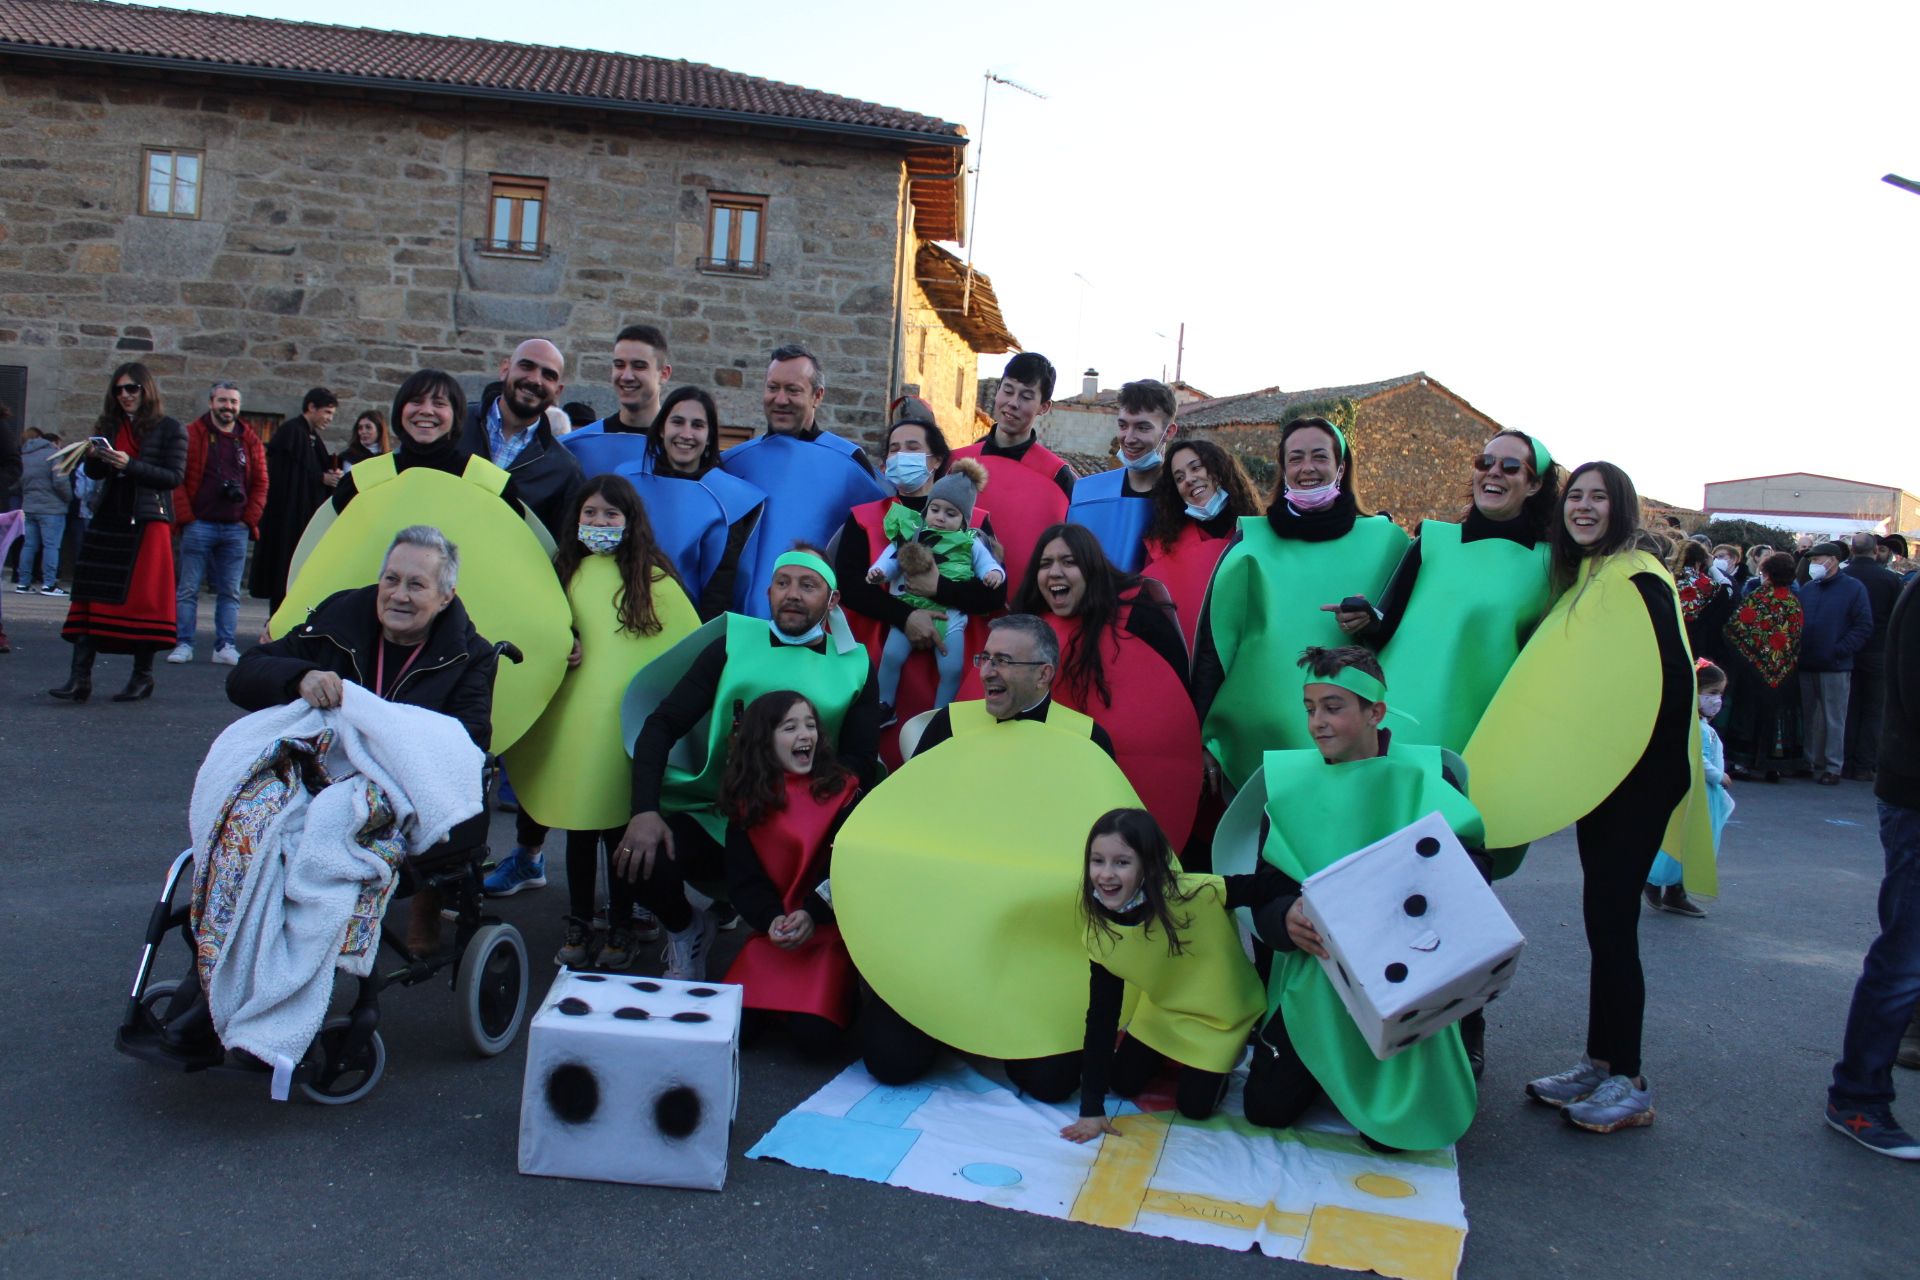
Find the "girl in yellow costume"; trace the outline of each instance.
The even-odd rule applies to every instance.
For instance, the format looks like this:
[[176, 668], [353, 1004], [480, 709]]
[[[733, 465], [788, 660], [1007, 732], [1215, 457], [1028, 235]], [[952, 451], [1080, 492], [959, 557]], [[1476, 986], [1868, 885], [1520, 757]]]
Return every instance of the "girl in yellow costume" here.
[[1641, 1035], [1645, 993], [1636, 940], [1642, 886], [1662, 843], [1685, 865], [1689, 885], [1702, 892], [1713, 891], [1713, 862], [1695, 707], [1693, 671], [1673, 582], [1656, 558], [1633, 548], [1640, 506], [1632, 481], [1614, 464], [1594, 461], [1571, 472], [1552, 533], [1554, 585], [1563, 592], [1528, 643], [1478, 725], [1465, 754], [1491, 846], [1517, 845], [1575, 823], [1583, 877], [1583, 912], [1591, 956], [1587, 1052], [1574, 1068], [1530, 1081], [1526, 1093], [1586, 1130], [1606, 1132], [1653, 1123], [1652, 1091], [1641, 1071]]
[[[564, 828], [570, 913], [556, 963], [575, 967], [588, 963], [600, 847], [615, 849], [630, 817], [630, 773], [621, 734], [620, 701], [634, 674], [698, 627], [699, 619], [667, 557], [657, 545], [647, 514], [629, 480], [605, 473], [589, 480], [574, 500], [568, 524], [576, 533], [555, 556], [554, 567], [571, 603], [575, 638], [567, 676], [538, 721], [505, 757], [523, 814], [543, 826]], [[622, 969], [633, 959], [633, 881], [611, 875], [607, 934], [596, 959], [599, 967]]]
[[[1108, 1085], [1125, 1098], [1141, 1093], [1166, 1056], [1179, 1065], [1176, 1105], [1183, 1117], [1202, 1121], [1213, 1113], [1265, 1001], [1259, 978], [1245, 955], [1229, 909], [1259, 906], [1260, 876], [1221, 877], [1181, 873], [1165, 834], [1146, 810], [1122, 807], [1097, 819], [1088, 836], [1081, 900], [1091, 975], [1082, 1064], [1081, 1119], [1061, 1129], [1062, 1136], [1077, 1143], [1115, 1132], [1103, 1107]], [[1133, 1017], [1116, 1049], [1125, 991], [1130, 983], [1141, 993]]]

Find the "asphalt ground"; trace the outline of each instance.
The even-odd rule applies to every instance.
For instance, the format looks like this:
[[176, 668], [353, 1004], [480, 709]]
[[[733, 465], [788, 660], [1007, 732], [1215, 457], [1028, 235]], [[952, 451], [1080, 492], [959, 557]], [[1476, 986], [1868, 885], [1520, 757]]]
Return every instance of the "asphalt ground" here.
[[[742, 1158], [747, 1148], [838, 1068], [804, 1061], [776, 1039], [746, 1052], [729, 1184], [718, 1194], [519, 1177], [515, 1166], [524, 1041], [495, 1060], [475, 1060], [461, 1041], [444, 985], [390, 991], [382, 1003], [387, 1077], [364, 1102], [344, 1108], [271, 1103], [254, 1077], [177, 1074], [115, 1054], [112, 1045], [150, 906], [171, 856], [186, 844], [185, 803], [206, 744], [237, 714], [223, 699], [224, 668], [157, 664], [158, 690], [149, 702], [112, 705], [129, 660], [100, 660], [94, 701], [78, 708], [48, 698], [70, 657], [57, 632], [64, 602], [6, 592], [3, 608], [15, 652], [0, 657], [0, 841], [10, 880], [0, 906], [0, 1024], [9, 1027], [0, 1080], [0, 1273], [15, 1275], [262, 1274], [283, 1268], [344, 1274], [1011, 1276], [1349, 1274], [999, 1210]], [[1654, 1127], [1603, 1137], [1579, 1132], [1522, 1096], [1525, 1079], [1572, 1064], [1583, 1044], [1586, 963], [1571, 835], [1542, 841], [1500, 892], [1530, 942], [1515, 987], [1491, 1009], [1481, 1116], [1458, 1147], [1470, 1231], [1462, 1274], [1470, 1277], [1915, 1276], [1920, 1167], [1873, 1156], [1823, 1126], [1823, 1095], [1861, 957], [1872, 936], [1881, 860], [1869, 787], [1744, 784], [1722, 856], [1722, 893], [1704, 922], [1649, 912], [1640, 932], [1649, 988], [1645, 1057], [1660, 1117]], [[534, 996], [545, 991], [564, 909], [558, 837], [549, 838], [550, 886], [497, 904], [525, 934], [534, 959]], [[1920, 1073], [1898, 1072], [1908, 1123], [1920, 1125]], [[494, 819], [495, 848], [511, 845], [511, 818]], [[241, 634], [258, 632], [260, 608], [250, 601]]]

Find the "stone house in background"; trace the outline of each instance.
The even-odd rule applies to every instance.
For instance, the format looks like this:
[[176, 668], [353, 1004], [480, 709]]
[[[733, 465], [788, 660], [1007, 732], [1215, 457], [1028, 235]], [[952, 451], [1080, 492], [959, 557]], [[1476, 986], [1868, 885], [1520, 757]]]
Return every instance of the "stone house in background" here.
[[1358, 493], [1364, 510], [1386, 512], [1410, 530], [1424, 519], [1458, 520], [1469, 502], [1471, 461], [1502, 426], [1426, 373], [1419, 372], [1372, 383], [1289, 392], [1275, 388], [1184, 404], [1178, 417], [1183, 433], [1206, 436], [1236, 453], [1262, 488], [1271, 489], [1277, 477], [1276, 460], [1280, 428], [1294, 418], [1317, 414], [1337, 423], [1348, 436], [1357, 460]]
[[[1038, 427], [1052, 449], [1061, 454], [1083, 454], [1110, 460], [1116, 448], [1115, 418], [1118, 412], [1118, 387], [1101, 389], [1099, 371], [1090, 367], [1081, 375], [1081, 388], [1077, 394], [1063, 395], [1065, 387], [1059, 387], [1049, 412], [1039, 419]], [[1184, 414], [1187, 405], [1210, 399], [1205, 394], [1184, 381], [1176, 380], [1168, 384]]]
[[152, 366], [177, 417], [197, 415], [214, 378], [234, 378], [268, 423], [296, 410], [307, 387], [325, 383], [341, 397], [343, 421], [365, 406], [386, 407], [398, 382], [422, 365], [445, 367], [477, 392], [520, 338], [552, 336], [570, 356], [567, 396], [611, 412], [608, 359], [613, 333], [629, 322], [658, 323], [672, 344], [673, 382], [708, 387], [735, 431], [759, 430], [759, 380], [772, 347], [799, 340], [820, 354], [829, 379], [822, 424], [856, 438], [881, 426], [889, 400], [914, 384], [962, 437], [973, 434], [974, 353], [1013, 347], [987, 277], [976, 272], [964, 315], [952, 289], [952, 256], [934, 242], [964, 239], [964, 129], [931, 117], [683, 61], [69, 0], [0, 0], [0, 393], [27, 422], [78, 430], [97, 413], [111, 367], [137, 357]]

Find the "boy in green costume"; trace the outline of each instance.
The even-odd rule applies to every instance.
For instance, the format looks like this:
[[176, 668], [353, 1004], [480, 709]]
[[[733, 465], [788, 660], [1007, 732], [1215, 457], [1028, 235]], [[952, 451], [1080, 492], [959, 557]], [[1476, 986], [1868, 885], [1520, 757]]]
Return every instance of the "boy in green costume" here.
[[1273, 1128], [1289, 1125], [1323, 1092], [1372, 1146], [1422, 1150], [1447, 1146], [1463, 1135], [1477, 1111], [1477, 1088], [1460, 1027], [1454, 1025], [1382, 1062], [1374, 1057], [1318, 961], [1326, 949], [1301, 905], [1297, 882], [1437, 810], [1468, 849], [1477, 850], [1483, 837], [1480, 815], [1445, 772], [1439, 747], [1394, 744], [1380, 724], [1387, 709], [1385, 677], [1372, 653], [1356, 647], [1306, 649], [1301, 656], [1305, 716], [1315, 751], [1269, 751], [1263, 758], [1268, 826], [1260, 856], [1294, 883], [1255, 916], [1259, 936], [1278, 953], [1268, 982], [1269, 1017], [1257, 1036], [1245, 1097], [1246, 1117]]

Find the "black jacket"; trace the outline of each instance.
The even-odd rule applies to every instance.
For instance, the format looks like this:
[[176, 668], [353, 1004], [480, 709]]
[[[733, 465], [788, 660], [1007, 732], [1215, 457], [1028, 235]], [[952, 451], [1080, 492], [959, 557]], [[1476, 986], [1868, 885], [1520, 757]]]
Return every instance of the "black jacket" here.
[[[508, 469], [517, 498], [535, 513], [557, 543], [563, 542], [563, 528], [575, 495], [585, 476], [571, 452], [557, 444], [544, 417], [530, 429], [534, 435]], [[493, 458], [485, 424], [486, 416], [494, 401], [472, 407], [460, 441], [461, 447], [480, 458]]]
[[1894, 606], [1904, 586], [1901, 576], [1880, 563], [1871, 555], [1857, 556], [1847, 559], [1840, 572], [1859, 581], [1866, 589], [1873, 619], [1873, 632], [1866, 646], [1856, 657], [1859, 662], [1871, 666], [1879, 662], [1884, 654], [1889, 625]]
[[1879, 759], [1874, 791], [1878, 800], [1907, 809], [1920, 810], [1920, 618], [1915, 618], [1916, 594], [1910, 585], [1900, 594], [1890, 616], [1886, 649], [1885, 695]]
[[302, 414], [296, 414], [279, 425], [264, 446], [269, 486], [255, 544], [250, 589], [252, 596], [278, 602], [286, 594], [288, 572], [294, 552], [312, 516], [329, 494], [323, 479], [332, 461], [321, 439]]
[[100, 459], [89, 457], [84, 465], [87, 476], [107, 482], [95, 516], [96, 520], [128, 519], [137, 524], [173, 520], [173, 491], [184, 481], [187, 461], [187, 436], [181, 424], [169, 416], [150, 424], [141, 443], [139, 456], [130, 459], [124, 470], [116, 470]]
[[[310, 671], [323, 670], [371, 689], [382, 635], [375, 613], [376, 585], [336, 592], [311, 611], [307, 621], [278, 640], [247, 650], [227, 678], [229, 700], [249, 711], [281, 705], [297, 697], [300, 680]], [[497, 659], [490, 643], [477, 633], [457, 595], [434, 623], [420, 655], [396, 685], [390, 700], [439, 712], [459, 719], [477, 746], [488, 749], [491, 736], [491, 703]]]

